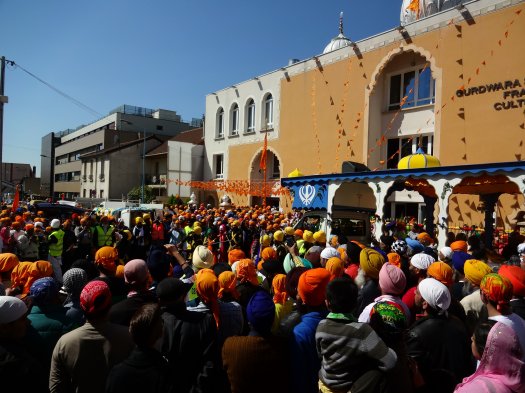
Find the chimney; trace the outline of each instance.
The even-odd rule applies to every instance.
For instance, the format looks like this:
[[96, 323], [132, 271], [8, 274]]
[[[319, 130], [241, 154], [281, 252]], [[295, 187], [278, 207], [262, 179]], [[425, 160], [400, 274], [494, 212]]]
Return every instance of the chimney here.
[[32, 169], [32, 177], [35, 178], [36, 178], [36, 166], [33, 166]]

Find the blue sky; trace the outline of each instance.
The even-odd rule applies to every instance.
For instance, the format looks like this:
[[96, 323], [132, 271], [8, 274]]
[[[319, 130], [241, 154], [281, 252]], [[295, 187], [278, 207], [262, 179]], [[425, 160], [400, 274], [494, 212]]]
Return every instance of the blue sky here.
[[323, 48], [338, 32], [339, 11], [344, 11], [344, 32], [347, 37], [357, 40], [379, 33], [399, 25], [400, 0], [345, 1], [341, 0], [268, 0], [264, 1], [218, 0], [152, 0], [148, 1], [122, 0], [61, 1], [57, 0], [0, 0], [0, 55], [14, 61], [43, 80], [101, 114], [97, 116], [79, 107], [19, 69], [6, 67], [5, 93], [10, 99], [4, 110], [4, 136], [3, 161], [31, 163], [40, 171], [40, 139], [48, 133], [91, 123], [122, 104], [176, 110], [186, 121], [205, 113], [205, 95], [214, 91], [282, 67], [292, 58], [305, 59], [322, 52]]

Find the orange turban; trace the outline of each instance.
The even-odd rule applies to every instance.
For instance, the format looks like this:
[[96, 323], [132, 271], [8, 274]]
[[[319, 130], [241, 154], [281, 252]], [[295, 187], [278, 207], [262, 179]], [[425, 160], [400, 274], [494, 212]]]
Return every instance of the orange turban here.
[[9, 253], [1, 253], [0, 256], [0, 273], [7, 272], [11, 271], [18, 263], [19, 265], [19, 260], [17, 256], [15, 254]]
[[115, 276], [116, 277], [122, 279], [124, 279], [124, 270], [125, 266], [123, 265], [119, 265], [116, 267]]
[[400, 255], [394, 252], [387, 254], [388, 262], [392, 265], [397, 266], [395, 267], [401, 268], [401, 259]]
[[517, 297], [525, 297], [525, 271], [518, 266], [502, 265], [498, 273], [503, 277], [507, 278], [512, 284], [513, 290], [513, 294]]
[[453, 270], [448, 264], [438, 261], [433, 263], [428, 267], [427, 272], [427, 276], [436, 279], [442, 283], [446, 286], [450, 286], [454, 283], [453, 276]]
[[342, 260], [340, 258], [336, 257], [331, 257], [333, 258], [329, 258], [326, 264], [326, 269], [331, 275], [331, 280], [335, 278], [340, 277], [344, 274], [344, 264]]
[[259, 285], [255, 266], [251, 259], [243, 259], [239, 261], [236, 270], [236, 274], [238, 279], [241, 283], [245, 282], [249, 282], [257, 286]]
[[19, 262], [13, 269], [11, 273], [11, 288], [21, 287], [23, 288], [29, 277], [30, 272], [33, 262]]
[[228, 261], [231, 266], [234, 262], [235, 262], [245, 258], [245, 254], [243, 250], [239, 249], [233, 249], [228, 252]]
[[450, 248], [454, 251], [460, 251], [467, 252], [468, 250], [468, 246], [467, 242], [460, 240], [459, 240], [450, 244]]
[[278, 259], [278, 257], [277, 253], [273, 247], [267, 247], [263, 249], [261, 253], [261, 258], [265, 261]]
[[324, 268], [314, 268], [306, 271], [300, 276], [298, 286], [298, 293], [304, 304], [311, 306], [319, 306], [325, 301], [326, 295], [326, 289], [331, 277], [330, 273]]
[[23, 290], [23, 294], [28, 294], [30, 290], [32, 284], [37, 280], [41, 278], [47, 277], [51, 277], [53, 274], [53, 270], [52, 265], [49, 261], [40, 260], [31, 264], [29, 272], [29, 276], [27, 281]]
[[286, 275], [282, 274], [277, 274], [273, 279], [272, 284], [274, 295], [273, 300], [275, 304], [284, 304], [288, 297], [286, 290]]
[[213, 271], [210, 269], [205, 268], [198, 271], [195, 283], [196, 290], [198, 295], [203, 302], [209, 307], [213, 314], [218, 328], [220, 324], [220, 318], [218, 298], [219, 288], [219, 282]]
[[421, 242], [426, 242], [424, 241], [431, 243], [433, 242], [433, 240], [428, 233], [424, 232], [421, 233], [417, 235], [417, 240]]
[[218, 277], [219, 287], [218, 298], [221, 299], [223, 298], [224, 294], [229, 293], [233, 296], [234, 299], [239, 299], [239, 294], [236, 289], [237, 281], [235, 274], [231, 271], [223, 271]]
[[116, 263], [118, 256], [117, 250], [113, 247], [108, 246], [104, 246], [97, 251], [95, 255], [95, 264], [100, 267], [102, 267], [105, 271], [110, 273], [115, 274], [117, 268]]

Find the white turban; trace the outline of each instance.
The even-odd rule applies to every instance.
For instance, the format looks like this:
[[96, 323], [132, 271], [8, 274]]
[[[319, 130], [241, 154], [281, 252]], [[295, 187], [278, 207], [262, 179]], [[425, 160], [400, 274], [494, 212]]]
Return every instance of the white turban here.
[[340, 254], [335, 248], [331, 247], [327, 247], [323, 249], [320, 255], [321, 258], [325, 259], [329, 259], [333, 257], [336, 257], [341, 258], [341, 256]]
[[7, 324], [15, 321], [21, 318], [28, 310], [26, 304], [21, 300], [15, 297], [9, 296], [0, 296], [0, 325]]
[[517, 250], [518, 254], [522, 254], [525, 253], [525, 243], [522, 243], [518, 245]]
[[193, 268], [197, 269], [212, 268], [214, 259], [212, 252], [207, 248], [202, 245], [198, 245], [194, 251], [192, 259]]
[[451, 301], [451, 295], [448, 289], [445, 285], [433, 278], [426, 278], [420, 282], [418, 286], [418, 290], [422, 297], [433, 309], [438, 310], [441, 315], [444, 312], [449, 308]]
[[453, 251], [450, 247], [444, 247], [440, 249], [440, 253], [442, 254], [444, 258], [450, 261], [452, 259]]
[[411, 264], [415, 267], [419, 269], [426, 270], [435, 260], [433, 257], [427, 254], [423, 253], [419, 253], [412, 256], [412, 257], [410, 261]]

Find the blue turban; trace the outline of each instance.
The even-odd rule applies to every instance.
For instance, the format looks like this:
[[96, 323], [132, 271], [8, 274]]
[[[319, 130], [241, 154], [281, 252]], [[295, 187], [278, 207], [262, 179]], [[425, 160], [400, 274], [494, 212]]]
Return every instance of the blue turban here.
[[253, 329], [258, 333], [264, 336], [270, 334], [272, 325], [275, 317], [275, 306], [272, 298], [265, 290], [259, 290], [252, 296], [247, 306], [247, 318]]
[[167, 277], [170, 270], [170, 257], [166, 253], [166, 249], [162, 248], [153, 248], [150, 253], [147, 260], [147, 266], [150, 273], [154, 281], [159, 282], [163, 279]]
[[412, 249], [413, 253], [414, 254], [422, 252], [425, 248], [419, 241], [412, 239], [409, 237], [408, 236], [405, 240], [406, 244]]
[[453, 267], [457, 270], [462, 274], [464, 274], [464, 265], [467, 260], [472, 259], [473, 259], [471, 255], [465, 252], [461, 251], [455, 251], [452, 256], [452, 261]]

